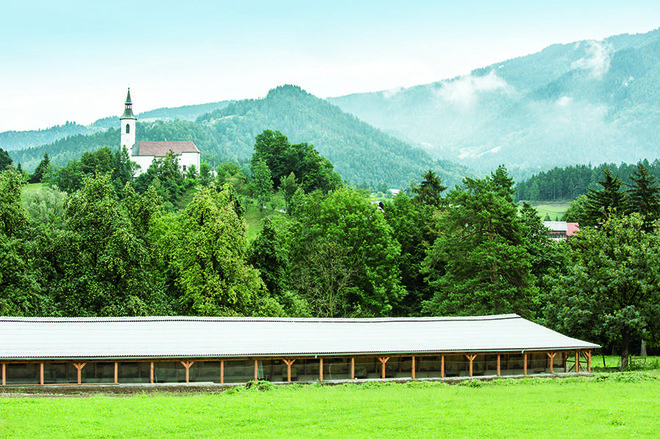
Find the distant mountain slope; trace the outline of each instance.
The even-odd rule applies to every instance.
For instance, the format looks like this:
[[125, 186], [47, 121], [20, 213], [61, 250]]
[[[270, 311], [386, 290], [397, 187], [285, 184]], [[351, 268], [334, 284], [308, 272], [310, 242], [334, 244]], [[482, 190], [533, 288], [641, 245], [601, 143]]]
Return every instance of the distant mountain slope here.
[[601, 42], [585, 41], [562, 45], [553, 45], [536, 54], [510, 60], [473, 71], [470, 75], [405, 89], [351, 95], [328, 99], [331, 103], [381, 129], [395, 130], [413, 141], [423, 145], [433, 156], [456, 161], [482, 171], [488, 171], [503, 162], [517, 179], [545, 169], [579, 163], [632, 162], [646, 158], [651, 160], [660, 156], [658, 128], [660, 121], [660, 29], [646, 34], [614, 36]]
[[[342, 111], [337, 107], [294, 86], [282, 86], [270, 91], [265, 99], [237, 101], [201, 116], [194, 122], [184, 120], [144, 122], [138, 117], [137, 140], [193, 140], [202, 152], [202, 158], [212, 164], [228, 159], [246, 161], [252, 156], [255, 136], [266, 129], [278, 130], [285, 134], [292, 143], [306, 142], [314, 145], [319, 153], [329, 158], [343, 178], [354, 184], [366, 183], [373, 184], [385, 183], [392, 188], [404, 187], [413, 179], [419, 180], [422, 173], [430, 168], [436, 170], [447, 185], [457, 184], [465, 175], [474, 175], [473, 171], [449, 161], [433, 160], [426, 151], [394, 138]], [[62, 165], [68, 161], [81, 156], [84, 151], [97, 149], [103, 146], [119, 148], [119, 134], [116, 128], [89, 136], [80, 135], [58, 140], [51, 145], [9, 153], [16, 163], [20, 162], [25, 169], [34, 170], [46, 151], [54, 163]]]
[[331, 160], [342, 177], [353, 183], [375, 183], [384, 182], [393, 187], [405, 186], [413, 179], [419, 179], [422, 172], [430, 168], [436, 169], [447, 183], [456, 184], [465, 176], [475, 174], [465, 168], [446, 161], [434, 161], [426, 151], [394, 138], [343, 112], [337, 107], [302, 90], [296, 86], [287, 85], [271, 90], [265, 99], [240, 101], [231, 104], [225, 108], [200, 117], [197, 121], [211, 127], [217, 135], [218, 154], [228, 157], [251, 157], [255, 136], [265, 129], [280, 130], [294, 143], [304, 142], [313, 144], [320, 153]]
[[63, 125], [59, 125], [49, 128], [41, 130], [19, 131], [8, 131], [0, 133], [0, 148], [8, 151], [29, 148], [35, 146], [53, 143], [58, 140], [65, 137], [82, 134], [92, 134], [100, 129], [79, 125], [74, 122], [67, 122]]
[[[96, 121], [89, 126], [85, 126], [72, 122], [40, 130], [26, 131], [9, 131], [0, 133], [0, 147], [7, 151], [24, 149], [51, 144], [61, 139], [78, 135], [90, 135], [106, 129], [115, 128], [119, 125], [119, 116], [109, 116]], [[149, 121], [159, 120], [170, 121], [178, 119], [192, 121], [201, 115], [217, 109], [226, 107], [231, 101], [223, 101], [211, 103], [185, 106], [170, 108], [162, 108], [146, 111], [137, 115], [140, 120]]]

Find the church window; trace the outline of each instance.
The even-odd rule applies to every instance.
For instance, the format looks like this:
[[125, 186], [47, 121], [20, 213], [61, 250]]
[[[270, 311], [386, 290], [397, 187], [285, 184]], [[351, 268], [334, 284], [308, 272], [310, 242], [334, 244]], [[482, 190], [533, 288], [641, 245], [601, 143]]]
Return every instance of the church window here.
[[127, 124], [126, 127], [126, 134], [129, 134], [130, 132], [130, 124]]

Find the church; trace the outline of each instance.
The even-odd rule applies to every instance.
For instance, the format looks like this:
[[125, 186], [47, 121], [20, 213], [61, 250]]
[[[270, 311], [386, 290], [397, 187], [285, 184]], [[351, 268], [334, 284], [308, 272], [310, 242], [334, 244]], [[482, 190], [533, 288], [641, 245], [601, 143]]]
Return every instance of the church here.
[[198, 172], [200, 168], [200, 152], [192, 141], [146, 141], [136, 142], [136, 123], [137, 119], [132, 110], [132, 102], [129, 88], [127, 94], [124, 113], [120, 118], [121, 124], [121, 147], [125, 148], [130, 152], [130, 160], [140, 165], [135, 174], [136, 177], [147, 170], [152, 163], [157, 158], [163, 158], [170, 151], [177, 155], [181, 172], [185, 173], [193, 164]]

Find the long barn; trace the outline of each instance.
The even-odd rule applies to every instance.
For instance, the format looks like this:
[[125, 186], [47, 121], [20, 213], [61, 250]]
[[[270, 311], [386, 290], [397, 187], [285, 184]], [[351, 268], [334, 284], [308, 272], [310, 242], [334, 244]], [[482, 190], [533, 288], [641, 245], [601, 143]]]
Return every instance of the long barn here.
[[302, 382], [383, 378], [431, 378], [546, 374], [591, 371], [591, 350], [599, 345], [568, 337], [515, 315], [498, 315], [477, 317], [387, 318], [359, 319], [245, 318], [163, 317], [87, 318], [22, 318], [0, 317], [0, 361], [2, 368], [2, 385], [97, 384], [197, 382], [240, 383], [261, 379], [277, 382], [297, 381]]

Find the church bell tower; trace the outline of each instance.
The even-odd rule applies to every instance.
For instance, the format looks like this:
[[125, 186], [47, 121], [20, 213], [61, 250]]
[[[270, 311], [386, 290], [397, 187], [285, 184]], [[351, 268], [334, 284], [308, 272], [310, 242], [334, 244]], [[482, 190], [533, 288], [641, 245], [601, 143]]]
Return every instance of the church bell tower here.
[[132, 108], [132, 103], [130, 95], [130, 87], [128, 91], [125, 104], [125, 109], [123, 114], [120, 118], [121, 126], [121, 145], [122, 150], [124, 147], [129, 151], [129, 155], [136, 143], [136, 136], [135, 131], [137, 119], [133, 113]]

